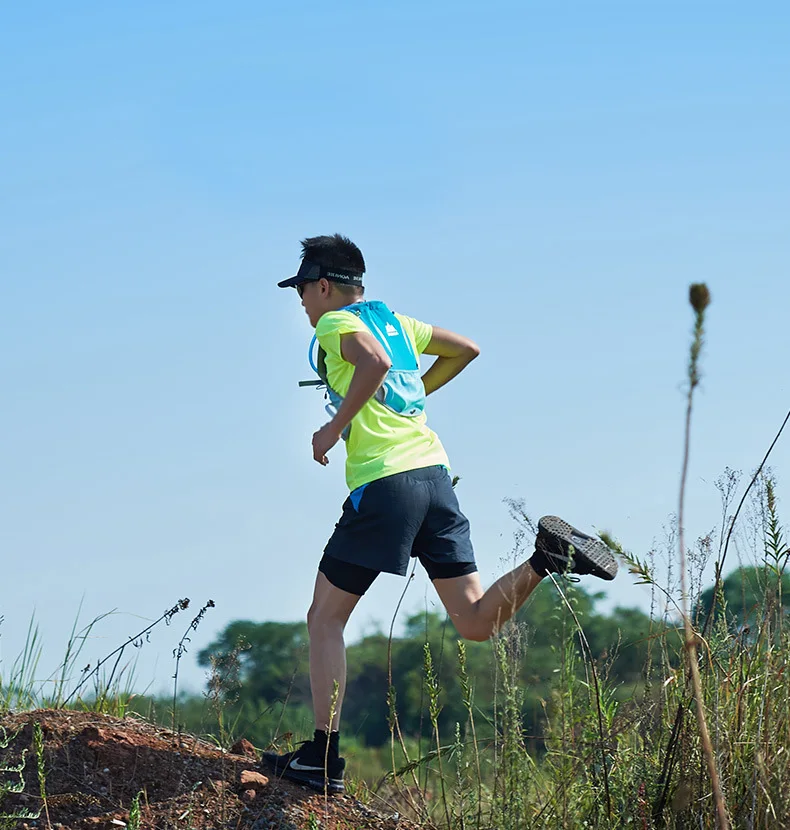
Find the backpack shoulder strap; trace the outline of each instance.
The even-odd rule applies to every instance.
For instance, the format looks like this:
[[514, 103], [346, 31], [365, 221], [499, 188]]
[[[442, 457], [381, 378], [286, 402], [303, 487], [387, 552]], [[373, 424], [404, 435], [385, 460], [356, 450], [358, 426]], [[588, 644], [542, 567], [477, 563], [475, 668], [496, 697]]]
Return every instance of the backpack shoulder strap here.
[[356, 314], [381, 344], [392, 361], [393, 369], [400, 370], [414, 370], [419, 368], [419, 360], [411, 341], [400, 321], [383, 301], [369, 301], [364, 303], [358, 303], [344, 309]]

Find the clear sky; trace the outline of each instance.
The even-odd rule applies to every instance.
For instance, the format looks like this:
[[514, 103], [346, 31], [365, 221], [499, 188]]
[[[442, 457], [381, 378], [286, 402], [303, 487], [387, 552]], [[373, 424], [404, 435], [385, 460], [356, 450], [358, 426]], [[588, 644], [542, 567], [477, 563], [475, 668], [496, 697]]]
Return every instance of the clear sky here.
[[[582, 528], [609, 528], [640, 557], [653, 547], [677, 504], [684, 410], [683, 383], [692, 318], [686, 299], [689, 282], [707, 281], [713, 294], [693, 434], [687, 528], [692, 539], [717, 525], [720, 509], [713, 482], [727, 466], [748, 471], [757, 465], [790, 405], [790, 242], [790, 7], [780, 2], [345, 2], [4, 3], [0, 16], [0, 624], [0, 670], [9, 671], [34, 611], [45, 646], [39, 676], [54, 671], [81, 602], [83, 623], [113, 608], [120, 613], [98, 625], [83, 662], [94, 661], [182, 597], [217, 603], [197, 633], [182, 677], [195, 689], [203, 680], [193, 654], [233, 619], [297, 621], [307, 612], [318, 559], [345, 497], [342, 447], [324, 470], [311, 459], [310, 435], [324, 420], [320, 394], [301, 388], [311, 330], [294, 292], [274, 285], [296, 271], [301, 237], [342, 231], [360, 244], [368, 263], [367, 292], [405, 313], [471, 336], [483, 354], [459, 379], [429, 400], [429, 420], [449, 451], [486, 584], [502, 572], [515, 529], [502, 499], [523, 498], [532, 516], [556, 512]], [[138, 687], [168, 688], [174, 645], [190, 621], [186, 611], [139, 652]], [[389, 622], [404, 582], [383, 576], [354, 613], [349, 639]], [[622, 573], [608, 589], [607, 603], [647, 607], [648, 594]], [[401, 616], [436, 602], [422, 576], [409, 589]], [[772, 463], [788, 505], [789, 436], [776, 448]]]

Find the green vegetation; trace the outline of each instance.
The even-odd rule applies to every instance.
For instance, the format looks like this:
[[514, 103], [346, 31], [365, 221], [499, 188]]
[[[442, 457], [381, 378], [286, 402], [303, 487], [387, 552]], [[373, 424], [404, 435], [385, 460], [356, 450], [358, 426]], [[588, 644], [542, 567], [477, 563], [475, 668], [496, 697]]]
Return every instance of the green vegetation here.
[[47, 824], [50, 824], [47, 800], [46, 787], [46, 772], [44, 754], [44, 745], [43, 732], [40, 724], [35, 722], [33, 728], [33, 741], [36, 758], [36, 769], [38, 778], [40, 797], [47, 819]]
[[[348, 679], [343, 711], [343, 741], [370, 747], [388, 746], [391, 738], [387, 700], [390, 666], [397, 699], [398, 718], [404, 734], [417, 740], [428, 712], [429, 695], [423, 669], [426, 647], [430, 649], [433, 673], [441, 690], [441, 705], [435, 715], [442, 734], [453, 733], [455, 723], [465, 721], [470, 704], [457, 677], [458, 637], [452, 625], [441, 615], [430, 613], [407, 618], [403, 636], [392, 639], [390, 661], [387, 635], [376, 632], [348, 646]], [[307, 628], [305, 623], [288, 623], [240, 621], [232, 623], [197, 656], [201, 665], [221, 671], [225, 686], [234, 688], [235, 701], [224, 709], [225, 744], [242, 734], [258, 746], [267, 746], [278, 734], [311, 731], [312, 715], [307, 658]], [[546, 718], [543, 702], [550, 697], [559, 644], [568, 625], [562, 614], [562, 600], [551, 582], [539, 587], [531, 600], [516, 616], [527, 647], [526, 657], [514, 671], [513, 681], [523, 690], [523, 727], [533, 749], [540, 750]], [[651, 618], [640, 610], [619, 608], [607, 615], [594, 609], [601, 596], [574, 585], [571, 595], [577, 615], [584, 620], [586, 634], [595, 659], [607, 661], [625, 696], [644, 684], [643, 670], [650, 653]], [[467, 676], [473, 678], [470, 690], [484, 723], [492, 723], [497, 674], [490, 643], [463, 643]], [[219, 722], [202, 697], [180, 697], [177, 718], [185, 731], [219, 731]], [[140, 698], [132, 706], [146, 715], [152, 705], [166, 723], [171, 701]], [[490, 730], [481, 734], [481, 740], [490, 738]]]
[[[392, 683], [404, 745], [393, 738], [388, 707], [387, 638], [376, 633], [349, 647], [350, 673], [342, 737], [358, 795], [400, 798], [404, 811], [441, 827], [576, 827], [581, 816], [589, 827], [673, 827], [701, 818], [704, 826], [714, 827], [710, 787], [705, 783], [701, 744], [693, 716], [693, 698], [683, 662], [684, 635], [675, 618], [653, 618], [634, 609], [597, 613], [596, 598], [577, 586], [546, 583], [503, 635], [491, 643], [463, 643], [441, 616], [428, 614], [409, 619], [403, 636], [391, 642]], [[774, 601], [781, 588], [770, 566], [740, 568], [727, 578], [699, 663], [713, 744], [734, 826], [776, 827], [788, 819], [783, 790], [790, 782], [790, 762], [784, 758], [790, 734], [790, 702], [784, 676], [789, 667], [787, 574], [782, 574], [782, 612]], [[279, 736], [286, 742], [311, 731], [304, 646], [306, 633], [300, 624], [233, 623], [202, 654], [205, 661], [242, 630], [247, 644], [235, 673], [239, 697], [225, 712], [235, 731], [224, 739], [245, 735], [261, 748]], [[187, 731], [218, 733], [204, 700], [181, 698], [179, 718]], [[705, 591], [696, 607], [700, 623], [710, 606], [711, 594]], [[148, 701], [161, 716], [167, 722], [164, 701]], [[761, 596], [747, 586], [763, 586]]]
[[142, 795], [142, 792], [138, 792], [132, 800], [130, 807], [127, 825], [127, 830], [140, 830], [141, 824], [141, 816], [140, 799]]
[[21, 760], [15, 764], [4, 763], [3, 756], [4, 752], [16, 738], [15, 734], [10, 735], [4, 727], [0, 726], [0, 830], [17, 826], [16, 822], [24, 820], [35, 820], [39, 818], [41, 812], [24, 809], [7, 812], [3, 809], [3, 802], [6, 795], [23, 791], [25, 787], [25, 780], [23, 776], [27, 751], [23, 751]]
[[[498, 637], [487, 643], [461, 642], [445, 617], [429, 613], [408, 617], [401, 637], [374, 632], [348, 648], [349, 675], [343, 707], [342, 748], [350, 763], [349, 794], [415, 818], [428, 830], [523, 830], [539, 828], [774, 828], [790, 826], [790, 572], [790, 549], [780, 520], [775, 482], [765, 463], [790, 417], [790, 412], [733, 512], [740, 477], [729, 469], [717, 484], [723, 502], [717, 546], [712, 533], [688, 547], [684, 544], [682, 483], [679, 516], [668, 535], [664, 557], [672, 568], [679, 542], [681, 578], [671, 569], [663, 585], [656, 576], [657, 551], [641, 559], [622, 549], [612, 537], [602, 536], [627, 565], [631, 578], [651, 591], [651, 612], [618, 608], [603, 614], [598, 608], [601, 596], [563, 579], [546, 580]], [[205, 696], [177, 695], [178, 660], [210, 603], [203, 607], [175, 649], [176, 673], [173, 695], [160, 699], [131, 695], [132, 681], [117, 666], [127, 642], [73, 684], [70, 678], [87, 631], [73, 632], [54, 692], [44, 698], [35, 677], [40, 651], [37, 630], [31, 621], [24, 652], [0, 681], [0, 712], [45, 704], [89, 708], [121, 716], [133, 710], [176, 729], [211, 736], [224, 748], [243, 735], [258, 747], [289, 746], [313, 730], [307, 664], [307, 628], [305, 623], [234, 621], [198, 654], [198, 662], [212, 672]], [[690, 353], [684, 483], [693, 388], [697, 385], [707, 288], [694, 286], [690, 298], [695, 311], [694, 337]], [[22, 767], [2, 763], [11, 738], [0, 726], [0, 812], [4, 794], [19, 791]], [[521, 505], [512, 504], [514, 516], [525, 523], [517, 532], [517, 555], [530, 525]], [[731, 546], [737, 551], [742, 566], [722, 576]], [[46, 806], [41, 735], [37, 740], [42, 803]], [[183, 599], [140, 635], [187, 607]], [[711, 559], [716, 567], [713, 586], [702, 584]], [[139, 819], [139, 798], [130, 814], [130, 827]]]

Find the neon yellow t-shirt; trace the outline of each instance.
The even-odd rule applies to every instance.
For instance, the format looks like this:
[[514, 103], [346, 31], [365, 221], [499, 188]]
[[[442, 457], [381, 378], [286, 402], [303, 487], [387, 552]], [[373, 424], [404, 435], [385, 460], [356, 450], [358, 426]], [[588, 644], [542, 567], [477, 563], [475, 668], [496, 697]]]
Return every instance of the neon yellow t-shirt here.
[[[395, 474], [434, 465], [450, 466], [446, 453], [437, 435], [427, 426], [425, 413], [415, 417], [407, 417], [398, 414], [371, 398], [353, 419], [347, 443], [346, 480], [351, 491], [369, 482]], [[347, 311], [332, 311], [321, 316], [315, 330], [318, 342], [326, 353], [326, 367], [329, 384], [341, 397], [346, 395], [355, 370], [354, 365], [344, 360], [341, 355], [340, 340], [342, 335], [355, 332], [369, 332], [368, 328], [357, 315]], [[422, 355], [432, 338], [433, 330], [431, 325], [403, 315], [395, 314], [417, 353]]]

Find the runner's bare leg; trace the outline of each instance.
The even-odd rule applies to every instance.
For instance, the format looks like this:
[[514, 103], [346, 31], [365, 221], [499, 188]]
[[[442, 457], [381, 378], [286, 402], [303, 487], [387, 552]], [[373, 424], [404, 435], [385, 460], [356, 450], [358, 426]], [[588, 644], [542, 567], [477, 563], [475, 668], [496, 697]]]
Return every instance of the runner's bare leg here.
[[[349, 617], [361, 597], [342, 590], [332, 585], [323, 573], [319, 572], [316, 579], [313, 601], [307, 617], [310, 646], [310, 678], [316, 729], [327, 731], [339, 730], [341, 709], [346, 685], [346, 656], [343, 632]], [[331, 727], [329, 723], [335, 680], [339, 686]]]
[[504, 623], [513, 616], [540, 582], [542, 578], [535, 571], [528, 561], [506, 574], [485, 591], [482, 586], [477, 572], [468, 575], [446, 579], [435, 579], [433, 584], [460, 636], [467, 640], [485, 641], [499, 630]]

